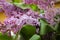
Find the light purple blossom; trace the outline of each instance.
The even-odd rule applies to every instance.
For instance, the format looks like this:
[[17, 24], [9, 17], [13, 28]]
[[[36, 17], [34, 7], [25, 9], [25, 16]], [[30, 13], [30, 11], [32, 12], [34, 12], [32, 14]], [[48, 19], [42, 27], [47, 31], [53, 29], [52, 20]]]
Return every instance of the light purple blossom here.
[[[15, 29], [17, 26], [20, 30], [24, 24], [25, 25], [25, 24], [30, 24], [30, 25], [33, 25], [36, 26], [36, 25], [40, 25], [40, 22], [38, 21], [38, 18], [34, 18], [33, 16], [35, 16], [35, 15], [32, 16], [32, 15], [27, 15], [27, 13], [22, 15], [18, 15], [19, 14], [10, 17], [10, 18], [8, 18], [5, 20], [5, 24], [6, 24], [7, 28], [12, 30], [15, 29], [16, 31], [14, 31], [15, 33], [18, 32], [19, 30]], [[17, 15], [18, 15], [19, 18], [17, 18]], [[31, 12], [31, 14], [33, 14], [33, 12]], [[30, 13], [30, 11], [28, 11]], [[16, 25], [16, 27], [14, 25]], [[12, 28], [14, 28], [12, 29]]]
[[[52, 7], [52, 6], [56, 0], [27, 0], [23, 0], [24, 3], [29, 4], [36, 4], [40, 9], [43, 8], [41, 9], [46, 9], [48, 7]], [[53, 1], [53, 3], [51, 2]]]
[[7, 0], [0, 0], [0, 2], [5, 2]]
[[48, 8], [50, 9], [46, 10], [45, 15], [45, 17], [50, 24], [53, 25], [57, 23], [54, 21], [54, 17], [58, 14], [60, 14], [60, 8], [56, 9], [58, 8]]
[[[51, 5], [55, 3], [51, 1], [53, 0], [46, 0], [48, 1], [40, 0], [25, 0], [23, 1], [27, 4], [35, 4], [40, 8], [44, 9], [45, 12], [43, 13], [45, 13], [44, 16], [42, 14], [38, 14], [40, 13], [34, 11], [30, 9], [22, 9], [14, 5], [4, 1], [5, 2], [1, 2], [2, 1], [0, 0], [1, 4], [0, 5], [1, 7], [2, 5], [2, 9], [5, 13], [5, 14], [7, 17], [4, 22], [4, 24], [0, 23], [0, 31], [3, 33], [8, 32], [6, 33], [10, 33], [12, 30], [15, 34], [16, 33], [21, 30], [21, 29], [23, 26], [23, 25], [27, 24], [35, 26], [38, 26], [36, 25], [40, 26], [40, 22], [37, 20], [40, 19], [42, 16], [42, 18], [46, 18], [47, 22], [51, 24], [51, 25], [55, 24], [54, 18], [59, 11], [60, 14], [60, 9], [58, 9], [50, 7], [51, 6], [53, 6]], [[45, 9], [46, 9], [46, 10], [45, 11]]]
[[[19, 8], [14, 5], [7, 2], [4, 2], [2, 6], [2, 8], [4, 11], [7, 17], [4, 22], [5, 26], [4, 29], [1, 25], [0, 27], [2, 27], [0, 31], [4, 33], [5, 32], [11, 33], [9, 32], [14, 31], [12, 32], [17, 33], [20, 29], [21, 31], [22, 26], [26, 24], [29, 24], [34, 26], [39, 25], [40, 25], [40, 24], [39, 20], [38, 22], [39, 16], [38, 12], [34, 12], [33, 10], [29, 9], [23, 9]], [[25, 11], [24, 12], [24, 10], [25, 10]]]
[[2, 8], [0, 8], [0, 12], [3, 12]]

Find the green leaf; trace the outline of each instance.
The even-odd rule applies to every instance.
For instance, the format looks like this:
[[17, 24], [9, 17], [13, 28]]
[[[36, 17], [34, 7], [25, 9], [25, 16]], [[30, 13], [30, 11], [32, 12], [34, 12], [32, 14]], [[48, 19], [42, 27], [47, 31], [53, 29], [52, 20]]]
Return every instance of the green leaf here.
[[40, 13], [44, 13], [44, 10], [40, 10]]
[[42, 19], [40, 20], [41, 24], [40, 33], [40, 35], [44, 35], [51, 31], [53, 31], [53, 30], [50, 26], [46, 21], [47, 20]]
[[56, 23], [55, 29], [57, 33], [60, 33], [60, 22]]
[[15, 3], [18, 3], [23, 0], [11, 0]]
[[32, 10], [36, 11], [40, 11], [40, 10], [37, 5], [33, 4], [30, 5], [30, 6]]
[[5, 34], [1, 34], [0, 32], [0, 40], [12, 40], [12, 37], [9, 36]]
[[29, 4], [21, 3], [14, 3], [15, 6], [16, 4], [16, 6], [21, 8], [24, 9], [30, 8], [35, 11], [40, 11], [40, 9], [38, 8], [39, 7], [33, 4], [27, 5]]
[[25, 9], [29, 8], [29, 5], [22, 3], [14, 3], [14, 6], [15, 4], [18, 8], [19, 7], [23, 9]]
[[42, 20], [40, 22], [45, 24], [49, 24], [48, 23], [45, 18], [41, 18], [40, 20]]
[[41, 37], [38, 35], [36, 34], [32, 36], [29, 40], [41, 40]]
[[24, 40], [24, 38], [21, 34], [20, 36], [20, 40]]
[[1, 31], [0, 33], [0, 37], [2, 35]]
[[25, 24], [21, 30], [20, 34], [24, 37], [25, 40], [29, 40], [30, 36], [31, 38], [33, 34], [34, 35], [36, 31], [36, 28], [34, 26], [30, 25], [27, 24], [26, 26]]

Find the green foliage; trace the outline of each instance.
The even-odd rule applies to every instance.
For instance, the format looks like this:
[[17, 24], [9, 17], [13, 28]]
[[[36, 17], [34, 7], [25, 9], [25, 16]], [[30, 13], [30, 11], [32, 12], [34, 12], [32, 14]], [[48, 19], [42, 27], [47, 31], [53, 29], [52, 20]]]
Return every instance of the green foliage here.
[[59, 18], [60, 20], [60, 14], [57, 13], [55, 17], [54, 18], [55, 22], [60, 22]]
[[40, 11], [40, 10], [37, 5], [33, 4], [31, 4], [29, 5], [32, 10], [36, 11]]
[[33, 4], [27, 5], [29, 4], [19, 3], [14, 3], [15, 6], [16, 4], [16, 6], [21, 8], [24, 9], [30, 8], [34, 11], [40, 11], [40, 10], [37, 5]]
[[41, 37], [38, 35], [36, 34], [32, 36], [29, 40], [41, 40]]
[[59, 33], [60, 33], [60, 22], [58, 22], [55, 27], [56, 32]]
[[40, 13], [44, 13], [44, 10], [40, 10]]
[[60, 35], [56, 35], [56, 40], [60, 40]]
[[21, 34], [20, 36], [20, 40], [24, 40], [24, 38]]
[[24, 25], [22, 29], [21, 28], [21, 32], [20, 32], [22, 36], [23, 36], [25, 40], [29, 40], [30, 36], [31, 38], [33, 34], [34, 35], [36, 31], [36, 28], [34, 26], [30, 25]]
[[45, 19], [40, 19], [41, 25], [40, 31], [40, 35], [44, 35], [51, 31], [53, 31], [53, 30], [49, 25]]
[[12, 37], [11, 37], [6, 34], [4, 34], [0, 33], [0, 40], [12, 40]]
[[18, 8], [19, 7], [23, 9], [25, 9], [29, 8], [29, 5], [22, 3], [14, 3], [14, 6], [15, 4]]
[[23, 2], [22, 1], [22, 0], [11, 0], [15, 3]]

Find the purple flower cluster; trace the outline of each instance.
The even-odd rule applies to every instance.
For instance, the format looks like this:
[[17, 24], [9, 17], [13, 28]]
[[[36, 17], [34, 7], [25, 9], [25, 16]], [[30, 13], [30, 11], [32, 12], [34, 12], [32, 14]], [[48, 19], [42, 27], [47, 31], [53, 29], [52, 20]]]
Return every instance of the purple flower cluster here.
[[[4, 10], [5, 13], [6, 14], [7, 18], [5, 19], [4, 24], [2, 25], [2, 24], [0, 24], [1, 29], [0, 30], [2, 33], [8, 32], [8, 33], [11, 33], [12, 30], [14, 33], [17, 33], [18, 31], [21, 30], [22, 26], [26, 24], [33, 25], [33, 26], [40, 25], [40, 22], [38, 20], [39, 19], [39, 15], [38, 12], [34, 12], [33, 10], [30, 9], [22, 9], [17, 7], [14, 5], [7, 2], [4, 2], [2, 6], [2, 10]], [[4, 26], [3, 26], [4, 25]]]
[[[7, 28], [14, 31], [14, 33], [18, 32], [22, 27], [22, 26], [26, 24], [35, 25], [33, 26], [39, 25], [39, 23], [38, 18], [34, 18], [36, 17], [35, 14], [32, 13], [34, 15], [29, 15], [32, 14], [30, 12], [32, 11], [28, 11], [29, 13], [28, 15], [28, 13], [20, 15], [21, 14], [17, 14], [6, 19], [4, 23], [6, 24]], [[15, 25], [17, 26], [14, 26]], [[13, 29], [12, 30], [12, 28], [13, 28]]]
[[[46, 10], [45, 15], [45, 17], [50, 24], [52, 25], [56, 24], [55, 19], [56, 15], [60, 15], [60, 8], [48, 8], [50, 9]], [[60, 21], [60, 18], [59, 19]], [[58, 21], [58, 20], [57, 19], [57, 21]]]
[[[25, 24], [30, 24], [30, 25], [37, 26], [38, 25], [39, 26], [40, 25], [40, 22], [37, 20], [40, 19], [41, 16], [42, 18], [46, 18], [47, 22], [49, 22], [51, 25], [54, 25], [56, 22], [54, 21], [54, 18], [56, 16], [56, 14], [60, 14], [60, 9], [54, 8], [53, 7], [50, 7], [48, 8], [48, 6], [52, 6], [54, 3], [53, 0], [47, 0], [45, 1], [45, 0], [24, 0], [24, 1], [26, 4], [36, 4], [40, 8], [44, 9], [44, 13], [45, 13], [43, 17], [43, 14], [42, 15], [37, 12], [36, 12], [30, 9], [29, 7], [28, 9], [22, 9], [12, 4], [9, 3], [5, 1], [2, 1], [0, 0], [0, 6], [1, 6], [1, 9], [0, 10], [2, 11], [3, 10], [5, 13], [6, 16], [8, 17], [5, 19], [4, 24], [1, 23], [0, 21], [0, 32], [2, 32], [2, 33], [6, 33], [6, 32], [10, 34], [12, 30], [14, 33], [17, 33], [18, 31], [20, 31], [24, 24], [25, 25]], [[47, 8], [47, 9], [46, 8]], [[45, 10], [46, 9], [46, 10]]]
[[52, 7], [52, 5], [54, 5], [55, 0], [23, 0], [24, 3], [29, 4], [36, 4], [40, 9], [43, 8], [41, 9], [46, 9], [48, 7]]

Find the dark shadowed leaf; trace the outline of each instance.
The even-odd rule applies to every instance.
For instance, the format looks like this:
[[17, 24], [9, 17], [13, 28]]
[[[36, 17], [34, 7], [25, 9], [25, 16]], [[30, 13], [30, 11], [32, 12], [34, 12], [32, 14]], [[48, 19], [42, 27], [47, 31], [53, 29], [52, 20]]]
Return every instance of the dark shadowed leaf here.
[[60, 34], [60, 22], [58, 22], [55, 27], [56, 32]]
[[0, 40], [12, 40], [12, 37], [9, 36], [5, 34], [1, 34], [0, 32]]
[[20, 34], [21, 32], [21, 35], [26, 39], [24, 40], [29, 40], [30, 36], [31, 38], [33, 34], [34, 35], [36, 31], [36, 28], [34, 26], [30, 25], [24, 25], [23, 28], [22, 27]]

